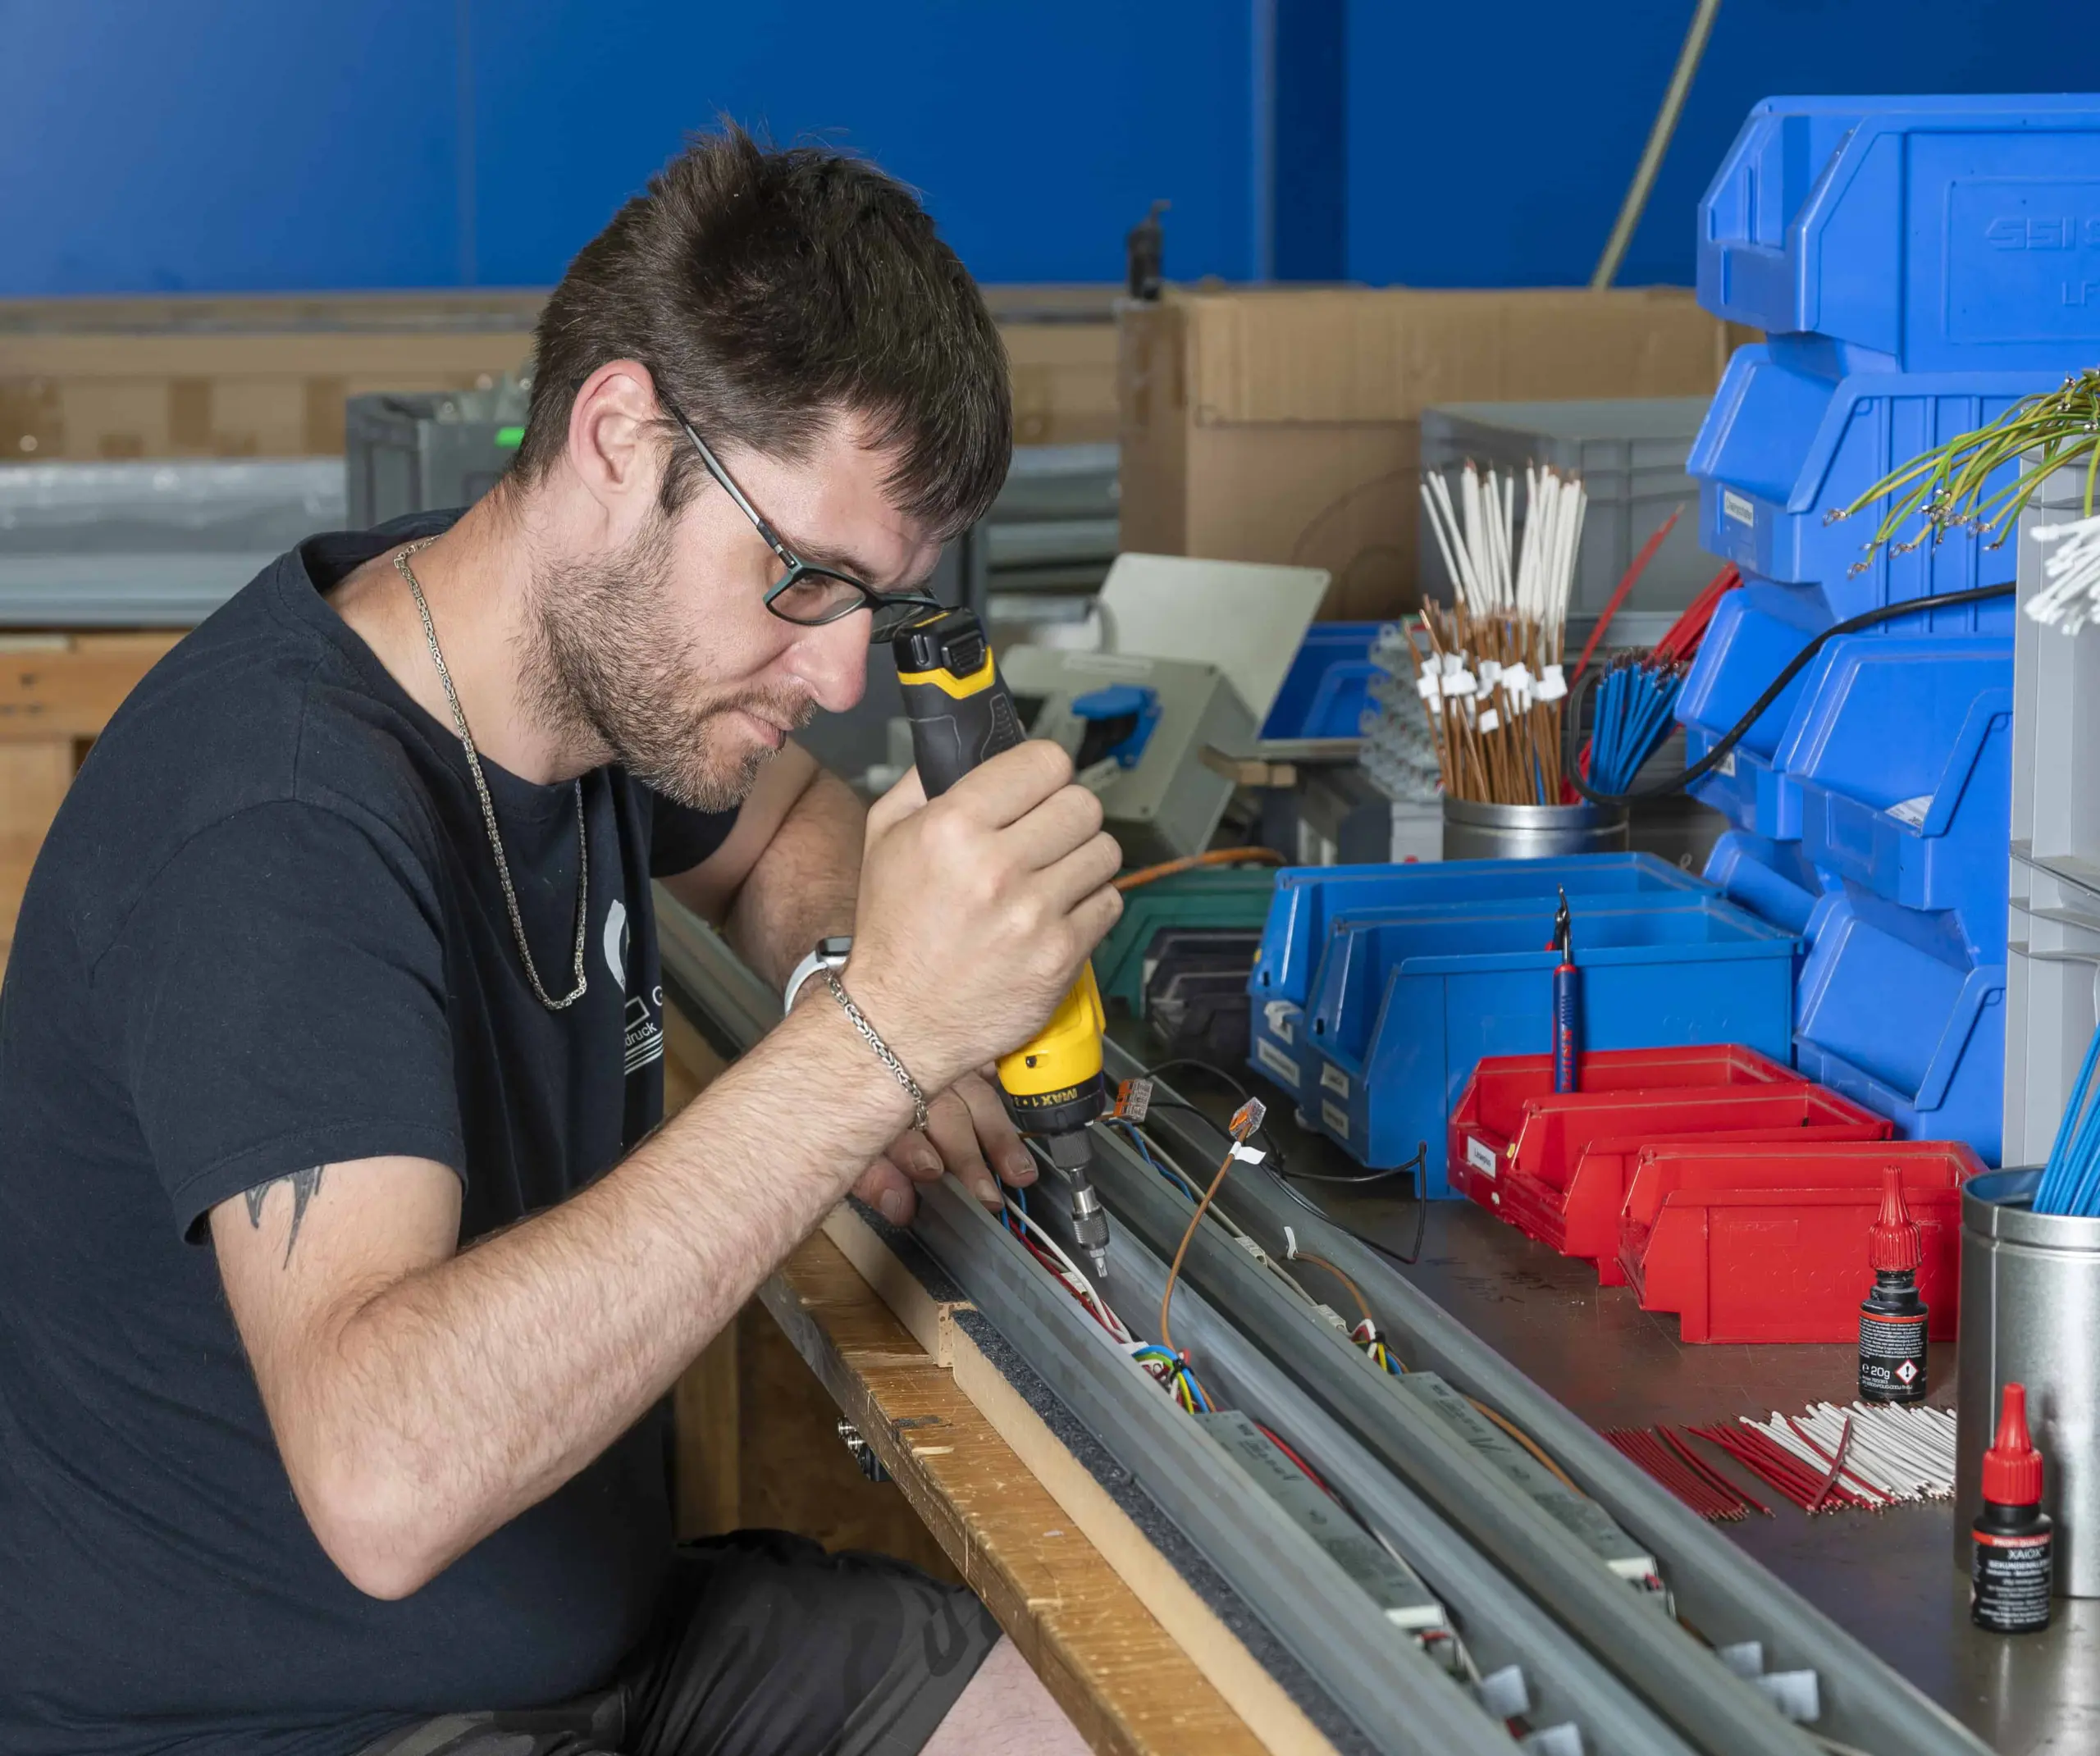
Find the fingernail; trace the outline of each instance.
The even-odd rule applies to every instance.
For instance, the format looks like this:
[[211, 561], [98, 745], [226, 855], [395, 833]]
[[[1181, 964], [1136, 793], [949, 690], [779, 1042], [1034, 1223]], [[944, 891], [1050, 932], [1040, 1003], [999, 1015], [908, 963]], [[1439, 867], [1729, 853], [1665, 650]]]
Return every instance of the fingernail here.
[[988, 1206], [1002, 1206], [1002, 1197], [997, 1184], [988, 1176], [974, 1184], [975, 1192], [979, 1202]]
[[908, 1213], [907, 1199], [903, 1191], [894, 1189], [883, 1191], [879, 1200], [879, 1206], [885, 1218], [892, 1224], [901, 1225], [906, 1223]]
[[915, 1174], [925, 1179], [936, 1179], [941, 1174], [943, 1168], [942, 1162], [937, 1156], [929, 1153], [917, 1156], [914, 1160], [912, 1168]]
[[1006, 1161], [1006, 1171], [1010, 1181], [1016, 1184], [1021, 1184], [1033, 1181], [1037, 1174], [1034, 1159], [1025, 1152], [1020, 1152], [1014, 1155]]

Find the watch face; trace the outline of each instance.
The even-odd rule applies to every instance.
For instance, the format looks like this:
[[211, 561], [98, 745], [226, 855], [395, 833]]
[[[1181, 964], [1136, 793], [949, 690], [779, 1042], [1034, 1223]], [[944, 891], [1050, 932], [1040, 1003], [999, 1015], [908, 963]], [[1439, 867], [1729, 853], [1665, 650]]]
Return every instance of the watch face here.
[[820, 958], [827, 960], [847, 958], [850, 954], [853, 942], [851, 936], [833, 936], [820, 939], [815, 948], [816, 955]]

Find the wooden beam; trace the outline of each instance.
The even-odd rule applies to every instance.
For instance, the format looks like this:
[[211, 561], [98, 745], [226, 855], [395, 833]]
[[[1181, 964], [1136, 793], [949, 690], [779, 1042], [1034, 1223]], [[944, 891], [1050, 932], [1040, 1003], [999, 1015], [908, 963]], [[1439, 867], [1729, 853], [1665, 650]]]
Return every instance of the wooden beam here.
[[[981, 1596], [1093, 1749], [1107, 1756], [1253, 1756], [1266, 1746], [1148, 1608], [1114, 1567], [1000, 1434], [952, 1373], [941, 1370], [828, 1238], [810, 1238], [766, 1285], [761, 1298], [880, 1459], [969, 1585]], [[1329, 1752], [1317, 1741], [1276, 1744], [1275, 1749]], [[1241, 1649], [1242, 1667], [1258, 1672]]]
[[98, 735], [143, 674], [181, 637], [173, 631], [162, 633], [119, 633], [21, 637], [0, 641], [0, 741], [92, 738]]

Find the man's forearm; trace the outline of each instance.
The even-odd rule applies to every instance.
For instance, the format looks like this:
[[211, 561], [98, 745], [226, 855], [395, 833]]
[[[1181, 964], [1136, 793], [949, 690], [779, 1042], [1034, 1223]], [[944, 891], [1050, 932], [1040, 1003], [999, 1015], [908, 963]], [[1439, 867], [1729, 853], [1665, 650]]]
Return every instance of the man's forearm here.
[[724, 924], [724, 935], [747, 964], [778, 990], [819, 937], [852, 931], [866, 819], [865, 809], [844, 782], [819, 769], [774, 835], [738, 891]]
[[607, 1176], [562, 1205], [388, 1287], [349, 1314], [328, 1339], [327, 1370], [302, 1375], [326, 1401], [308, 1427], [356, 1484], [345, 1494], [369, 1526], [331, 1551], [393, 1545], [357, 1582], [384, 1595], [402, 1595], [578, 1472], [639, 1417], [845, 1190], [853, 1174], [910, 1117], [904, 1094], [839, 1015], [804, 1008]]

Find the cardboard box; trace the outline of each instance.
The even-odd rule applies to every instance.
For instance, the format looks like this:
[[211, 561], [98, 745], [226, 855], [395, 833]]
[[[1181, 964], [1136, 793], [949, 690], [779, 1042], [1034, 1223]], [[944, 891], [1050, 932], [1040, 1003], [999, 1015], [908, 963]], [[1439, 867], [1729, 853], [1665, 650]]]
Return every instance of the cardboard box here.
[[1133, 550], [1326, 568], [1335, 580], [1322, 613], [1326, 619], [1377, 619], [1404, 613], [1419, 604], [1417, 556], [1420, 411], [1445, 401], [1710, 394], [1733, 347], [1754, 336], [1701, 311], [1689, 290], [1674, 289], [1470, 290], [1284, 289], [1172, 289], [1161, 303], [1119, 307], [1118, 387], [1123, 546]]
[[[437, 391], [482, 388], [524, 367], [544, 290], [0, 301], [0, 461], [341, 454], [345, 397], [371, 391]], [[991, 287], [985, 291], [1007, 340], [1019, 444], [1110, 442], [1116, 437], [1115, 288], [1105, 286]]]

